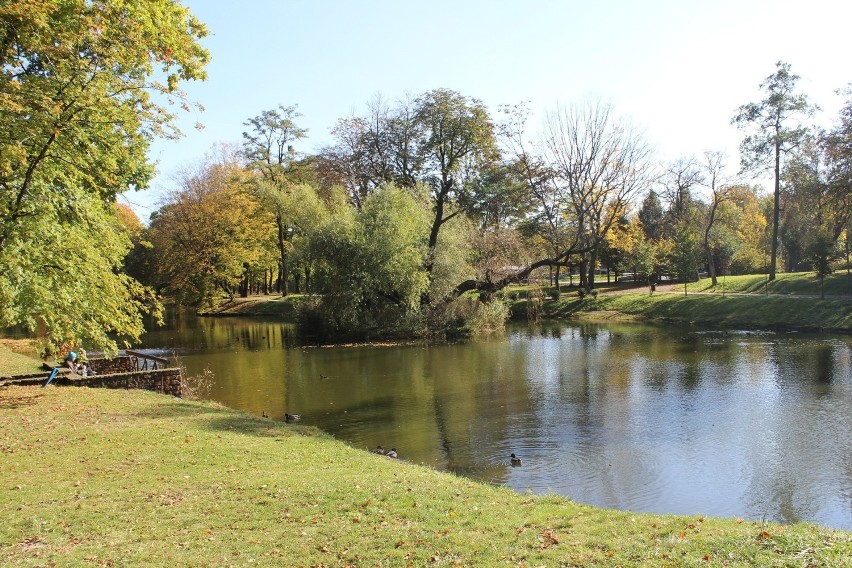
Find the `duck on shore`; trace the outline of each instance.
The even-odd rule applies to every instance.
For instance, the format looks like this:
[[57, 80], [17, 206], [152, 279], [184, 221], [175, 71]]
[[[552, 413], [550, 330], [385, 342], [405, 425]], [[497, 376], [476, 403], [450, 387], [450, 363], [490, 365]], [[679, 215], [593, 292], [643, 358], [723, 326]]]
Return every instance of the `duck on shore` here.
[[386, 456], [390, 458], [394, 459], [398, 458], [398, 456], [396, 448], [395, 447], [390, 450], [384, 454]]
[[380, 445], [377, 446], [377, 447], [369, 451], [373, 453], [381, 455], [385, 455], [385, 453], [384, 448]]

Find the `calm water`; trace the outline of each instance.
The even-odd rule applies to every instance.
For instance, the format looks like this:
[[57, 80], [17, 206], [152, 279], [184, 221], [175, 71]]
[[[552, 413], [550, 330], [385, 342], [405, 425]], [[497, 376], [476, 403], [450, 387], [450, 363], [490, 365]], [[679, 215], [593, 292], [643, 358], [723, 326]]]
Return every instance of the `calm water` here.
[[[554, 492], [588, 504], [625, 510], [766, 519], [782, 522], [811, 521], [852, 531], [852, 337], [787, 333], [706, 332], [632, 324], [567, 324], [511, 328], [504, 338], [462, 344], [379, 347], [301, 347], [290, 325], [252, 319], [206, 319], [183, 315], [144, 337], [145, 348], [175, 350], [191, 375], [210, 368], [216, 379], [209, 397], [236, 408], [282, 420], [285, 412], [303, 414], [302, 423], [316, 425], [357, 448], [397, 447], [402, 458], [521, 491]], [[523, 467], [508, 466], [510, 451], [523, 457]]]

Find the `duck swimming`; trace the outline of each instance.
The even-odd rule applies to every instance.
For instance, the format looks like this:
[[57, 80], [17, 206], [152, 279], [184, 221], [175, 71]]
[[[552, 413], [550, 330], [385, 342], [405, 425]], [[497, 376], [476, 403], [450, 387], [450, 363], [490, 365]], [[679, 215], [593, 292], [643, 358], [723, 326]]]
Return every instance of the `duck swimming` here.
[[292, 423], [290, 422], [295, 422], [301, 420], [301, 415], [299, 414], [293, 414], [285, 413], [285, 422]]
[[522, 460], [513, 453], [510, 456], [510, 464], [513, 466], [521, 466], [522, 464]]

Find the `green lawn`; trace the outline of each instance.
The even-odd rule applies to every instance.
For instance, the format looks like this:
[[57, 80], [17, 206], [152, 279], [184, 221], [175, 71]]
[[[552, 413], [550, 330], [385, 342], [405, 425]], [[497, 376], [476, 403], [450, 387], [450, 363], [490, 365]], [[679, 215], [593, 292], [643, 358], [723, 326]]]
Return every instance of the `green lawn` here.
[[214, 316], [254, 316], [273, 317], [288, 321], [295, 321], [296, 313], [299, 305], [308, 299], [308, 296], [301, 294], [291, 294], [286, 297], [274, 295], [250, 296], [246, 298], [237, 298], [232, 302], [223, 298], [222, 303], [213, 309], [201, 312], [201, 315]]
[[27, 340], [20, 340], [0, 339], [0, 376], [16, 375], [21, 374], [29, 374], [43, 371], [42, 362], [36, 358], [32, 342]]
[[[849, 332], [852, 328], [852, 300], [808, 298], [785, 296], [698, 294], [685, 295], [672, 293], [657, 293], [650, 295], [646, 292], [600, 296], [581, 300], [574, 297], [567, 297], [555, 302], [545, 302], [544, 307], [545, 317], [566, 318], [593, 314], [606, 313], [608, 317], [628, 317], [659, 321], [670, 321], [701, 325], [751, 329], [798, 329]], [[513, 317], [525, 318], [526, 301], [520, 300], [512, 304]]]
[[761, 521], [639, 514], [598, 509], [555, 496], [536, 497], [478, 483], [350, 447], [312, 429], [254, 417], [210, 403], [189, 402], [145, 392], [58, 387], [0, 388], [0, 422], [2, 429], [0, 472], [0, 562], [5, 566], [677, 566], [848, 566], [852, 553], [852, 534], [805, 524], [786, 526]]
[[[711, 279], [704, 278], [697, 282], [690, 283], [687, 288], [689, 292], [717, 292], [761, 293], [778, 294], [801, 295], [821, 295], [821, 283], [819, 278], [812, 273], [785, 273], [776, 275], [776, 279], [768, 283], [766, 274], [729, 276], [717, 278], [717, 286], [713, 288]], [[824, 289], [826, 295], [852, 295], [852, 281], [844, 271], [825, 276]]]

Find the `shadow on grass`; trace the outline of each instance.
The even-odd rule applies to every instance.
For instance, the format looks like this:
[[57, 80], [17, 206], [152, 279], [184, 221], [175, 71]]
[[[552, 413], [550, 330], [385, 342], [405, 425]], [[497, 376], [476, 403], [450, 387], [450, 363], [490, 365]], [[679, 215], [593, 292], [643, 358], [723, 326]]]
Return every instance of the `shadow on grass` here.
[[209, 430], [234, 432], [254, 436], [275, 438], [285, 436], [299, 435], [304, 436], [316, 436], [324, 433], [317, 427], [288, 424], [283, 422], [249, 416], [242, 416], [235, 414], [231, 414], [208, 420], [206, 426]]
[[179, 418], [183, 418], [213, 414], [232, 411], [226, 407], [180, 401], [170, 401], [168, 402], [159, 403], [150, 408], [139, 412], [131, 413], [132, 416], [141, 418], [154, 419], [167, 418], [165, 419]]
[[34, 393], [30, 390], [17, 392], [8, 390], [7, 388], [0, 388], [0, 409], [5, 410], [10, 410], [37, 405], [42, 395], [39, 391]]
[[313, 436], [322, 433], [318, 428], [293, 424], [287, 424], [281, 421], [266, 419], [244, 414], [229, 408], [212, 404], [177, 401], [168, 401], [157, 405], [144, 411], [132, 413], [131, 416], [144, 419], [201, 419], [201, 427], [214, 431], [225, 431], [236, 432], [248, 435], [268, 437], [276, 437], [294, 435]]

